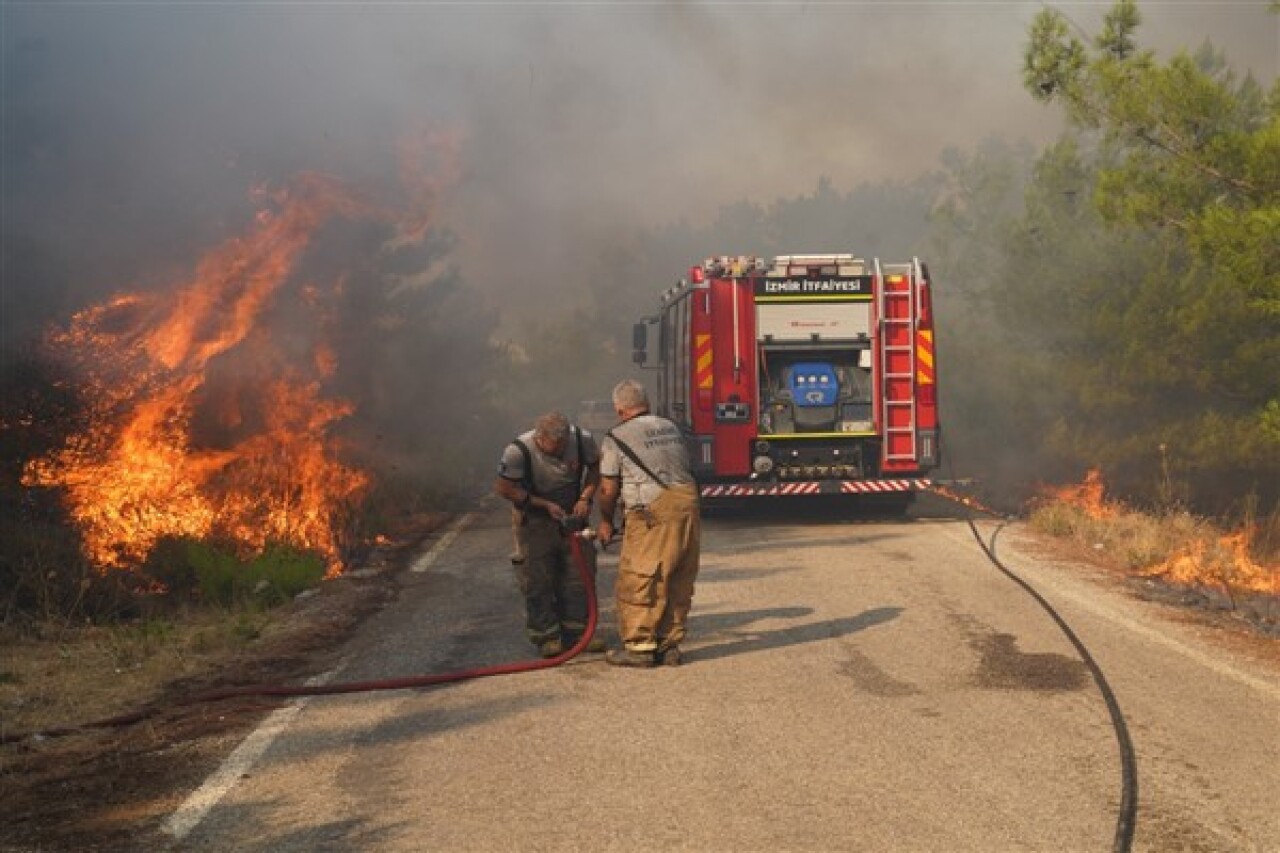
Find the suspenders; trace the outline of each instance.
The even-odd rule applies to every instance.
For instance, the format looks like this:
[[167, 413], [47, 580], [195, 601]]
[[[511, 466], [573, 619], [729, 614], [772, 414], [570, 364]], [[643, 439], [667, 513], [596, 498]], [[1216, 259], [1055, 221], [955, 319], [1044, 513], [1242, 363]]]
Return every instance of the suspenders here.
[[[531, 494], [537, 494], [534, 485], [533, 470], [531, 453], [528, 447], [518, 436], [512, 442], [521, 452], [523, 456], [525, 475], [521, 482], [522, 487]], [[579, 477], [578, 486], [580, 491], [582, 485], [582, 481], [586, 471], [582, 433], [576, 425], [570, 425], [576, 440], [577, 455], [579, 467]]]
[[612, 429], [606, 432], [606, 436], [612, 439], [618, 446], [621, 451], [649, 477], [663, 489], [667, 489], [670, 487], [650, 469], [627, 444], [618, 437]]

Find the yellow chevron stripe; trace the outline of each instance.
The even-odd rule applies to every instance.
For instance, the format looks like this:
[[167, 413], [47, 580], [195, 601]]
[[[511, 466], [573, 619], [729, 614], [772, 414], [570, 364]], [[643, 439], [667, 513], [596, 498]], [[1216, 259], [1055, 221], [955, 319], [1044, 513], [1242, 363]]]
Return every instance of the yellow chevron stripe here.
[[929, 384], [934, 382], [934, 366], [933, 333], [929, 330], [919, 330], [917, 345], [917, 381], [922, 384]]
[[696, 371], [699, 389], [710, 389], [713, 385], [713, 377], [711, 372], [712, 358], [711, 334], [697, 334], [695, 338], [695, 349], [697, 354]]

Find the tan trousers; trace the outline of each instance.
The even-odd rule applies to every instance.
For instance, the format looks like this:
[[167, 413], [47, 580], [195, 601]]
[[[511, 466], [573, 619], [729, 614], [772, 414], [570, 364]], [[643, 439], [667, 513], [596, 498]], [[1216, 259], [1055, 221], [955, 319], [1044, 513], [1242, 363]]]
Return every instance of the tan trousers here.
[[645, 652], [676, 646], [685, 638], [687, 618], [693, 597], [700, 556], [700, 522], [697, 487], [692, 484], [667, 488], [649, 507], [627, 511], [616, 587], [617, 611], [620, 637], [627, 650]]

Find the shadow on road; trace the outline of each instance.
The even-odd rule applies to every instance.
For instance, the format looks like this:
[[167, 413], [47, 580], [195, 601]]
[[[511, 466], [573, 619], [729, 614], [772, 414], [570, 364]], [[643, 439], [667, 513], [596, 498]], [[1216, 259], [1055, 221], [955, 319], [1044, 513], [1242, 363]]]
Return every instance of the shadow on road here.
[[[747, 636], [698, 648], [689, 656], [692, 662], [708, 661], [735, 655], [842, 637], [895, 620], [904, 610], [900, 607], [880, 607], [852, 616], [764, 631], [752, 632]], [[810, 608], [796, 607], [723, 614], [695, 615], [690, 618], [690, 632], [692, 636], [714, 638], [716, 634], [735, 630], [735, 627], [770, 618], [798, 618], [813, 612]]]
[[755, 523], [774, 521], [781, 523], [842, 524], [849, 523], [897, 523], [910, 522], [916, 513], [909, 510], [907, 500], [900, 496], [857, 496], [801, 495], [784, 497], [760, 497], [705, 500], [701, 508], [704, 519], [716, 522], [746, 521]]
[[871, 525], [908, 524], [921, 520], [964, 520], [973, 514], [973, 510], [939, 495], [921, 491], [910, 501], [891, 495], [834, 496], [830, 495], [720, 499], [705, 500], [701, 509], [704, 521], [713, 526], [788, 524], [829, 525]]

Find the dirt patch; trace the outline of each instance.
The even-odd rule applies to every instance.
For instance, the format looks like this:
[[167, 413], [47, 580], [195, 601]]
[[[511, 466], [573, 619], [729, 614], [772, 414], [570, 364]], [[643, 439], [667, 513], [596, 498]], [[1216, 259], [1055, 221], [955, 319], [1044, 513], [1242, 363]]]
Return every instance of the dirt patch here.
[[[101, 684], [84, 684], [69, 726], [84, 725], [122, 714], [143, 714], [145, 719], [127, 725], [82, 729], [65, 735], [29, 737], [0, 746], [0, 797], [6, 817], [0, 824], [0, 851], [110, 851], [139, 849], [139, 838], [151, 834], [265, 714], [289, 701], [246, 697], [190, 705], [191, 697], [232, 688], [269, 684], [297, 684], [334, 666], [343, 641], [369, 616], [388, 604], [396, 594], [395, 578], [448, 516], [423, 513], [404, 525], [396, 540], [373, 550], [360, 566], [270, 614], [270, 621], [251, 644], [205, 662], [199, 670], [162, 683], [144, 700], [125, 703], [110, 683], [122, 674], [104, 666]], [[11, 733], [17, 729], [6, 722], [5, 729]]]

